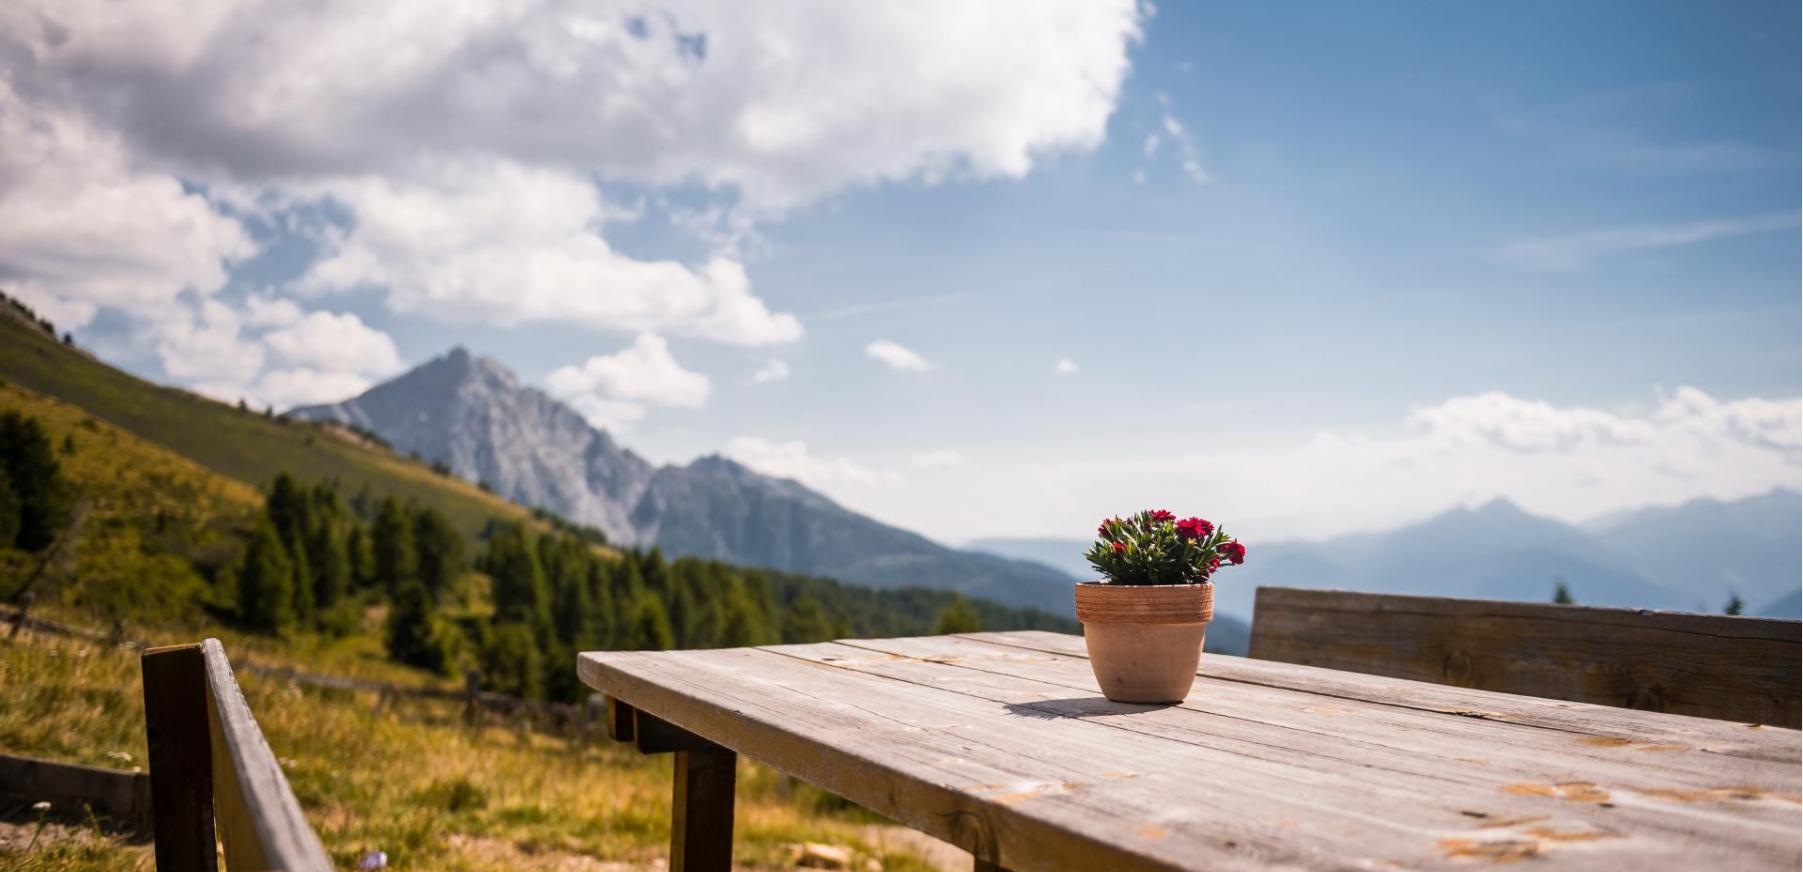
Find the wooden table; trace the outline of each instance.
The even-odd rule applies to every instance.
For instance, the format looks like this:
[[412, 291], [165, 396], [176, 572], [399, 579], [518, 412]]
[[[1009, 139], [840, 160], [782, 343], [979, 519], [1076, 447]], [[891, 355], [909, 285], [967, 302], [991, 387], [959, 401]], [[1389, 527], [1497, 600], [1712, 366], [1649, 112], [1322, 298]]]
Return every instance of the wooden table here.
[[1189, 699], [1179, 707], [1113, 704], [1100, 697], [1078, 637], [1036, 631], [678, 652], [592, 652], [578, 658], [582, 680], [609, 697], [612, 734], [649, 752], [677, 751], [672, 869], [724, 869], [730, 860], [731, 806], [736, 751], [973, 852], [981, 869], [1344, 869], [1461, 868], [1524, 860], [1523, 868], [1796, 870], [1800, 859], [1800, 734], [1793, 730], [1510, 695], [1210, 654]]

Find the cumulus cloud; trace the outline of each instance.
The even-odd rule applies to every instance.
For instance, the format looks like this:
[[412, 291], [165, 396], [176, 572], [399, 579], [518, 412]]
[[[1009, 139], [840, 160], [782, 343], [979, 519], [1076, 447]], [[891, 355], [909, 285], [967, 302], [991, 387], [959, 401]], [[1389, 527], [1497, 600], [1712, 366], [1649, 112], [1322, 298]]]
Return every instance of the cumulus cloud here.
[[420, 153], [500, 155], [539, 165], [601, 169], [610, 176], [656, 187], [691, 183], [734, 188], [759, 209], [796, 205], [853, 185], [950, 175], [1021, 176], [1045, 153], [1098, 145], [1128, 67], [1127, 49], [1140, 38], [1141, 13], [1132, 0], [787, 4], [770, 10], [727, 0], [675, 0], [610, 11], [558, 1], [296, 5], [248, 0], [115, 9], [110, 3], [12, 3], [6, 29], [24, 44], [11, 71], [35, 84], [67, 83], [84, 106], [156, 151], [245, 178], [346, 174], [409, 165]]
[[706, 375], [685, 369], [671, 353], [667, 341], [658, 335], [639, 334], [632, 345], [614, 354], [591, 357], [579, 366], [565, 366], [551, 372], [546, 379], [547, 388], [555, 396], [568, 402], [598, 427], [617, 430], [626, 428], [644, 417], [649, 406], [697, 408], [705, 404], [710, 391], [710, 383]]
[[790, 376], [790, 368], [786, 361], [779, 359], [772, 359], [767, 361], [756, 370], [751, 377], [752, 382], [758, 384], [784, 380]]
[[723, 452], [727, 456], [753, 469], [771, 476], [793, 479], [816, 489], [833, 490], [855, 486], [900, 484], [901, 478], [897, 473], [868, 467], [844, 458], [826, 458], [814, 456], [803, 441], [775, 442], [758, 437], [740, 436], [730, 440]]
[[385, 333], [367, 327], [357, 315], [349, 313], [312, 312], [289, 325], [265, 334], [262, 342], [288, 364], [330, 371], [367, 373], [380, 376], [393, 374], [401, 369], [402, 363], [392, 340]]
[[508, 162], [461, 162], [436, 165], [406, 180], [371, 175], [322, 183], [314, 190], [358, 216], [350, 230], [333, 234], [328, 255], [314, 264], [298, 284], [304, 292], [331, 293], [373, 286], [386, 288], [389, 306], [399, 312], [490, 323], [515, 324], [536, 321], [577, 322], [598, 328], [666, 331], [739, 344], [786, 342], [800, 337], [803, 328], [793, 315], [772, 312], [752, 293], [745, 269], [736, 261], [718, 257], [693, 268], [674, 261], [642, 261], [618, 254], [594, 230], [605, 214], [599, 193], [591, 181], [567, 172], [532, 168]]
[[252, 296], [241, 310], [217, 299], [206, 299], [193, 306], [177, 303], [142, 327], [165, 372], [203, 394], [230, 403], [238, 400], [285, 409], [300, 405], [342, 400], [368, 389], [376, 377], [391, 375], [403, 366], [392, 341], [385, 333], [367, 326], [354, 313], [306, 312], [289, 300]]
[[[738, 251], [760, 222], [853, 188], [908, 181], [1021, 177], [1055, 153], [1092, 149], [1102, 141], [1147, 10], [1128, 0], [792, 4], [762, 9], [727, 0], [672, 0], [613, 10], [555, 0], [296, 5], [260, 0], [131, 5], [23, 0], [0, 8], [0, 280], [60, 322], [83, 323], [106, 307], [134, 314], [149, 328], [180, 320], [137, 315], [215, 294], [233, 269], [258, 251], [240, 219], [289, 228], [283, 208], [325, 206], [324, 253], [296, 285], [310, 294], [373, 289], [399, 314], [506, 323], [549, 321], [752, 345], [795, 341], [803, 325], [756, 294]], [[634, 215], [604, 205], [595, 188], [605, 182], [704, 201], [685, 224], [717, 253], [688, 263], [622, 254], [604, 235], [609, 222]], [[246, 311], [244, 326], [281, 326], [292, 310]]]
[[865, 348], [865, 353], [868, 357], [877, 360], [898, 371], [922, 372], [930, 369], [931, 365], [926, 359], [917, 353], [895, 342], [883, 338], [870, 342]]
[[1078, 372], [1079, 368], [1076, 362], [1070, 358], [1066, 357], [1057, 360], [1053, 366], [1053, 370], [1056, 374], [1063, 375], [1071, 375]]
[[215, 211], [203, 196], [185, 189], [179, 178], [141, 166], [120, 136], [52, 103], [25, 99], [5, 76], [0, 74], [0, 277], [14, 293], [66, 328], [84, 326], [104, 306], [142, 315], [157, 315], [186, 291], [207, 296], [225, 284], [230, 266], [258, 250], [240, 223]]
[[1502, 261], [1519, 269], [1550, 272], [1573, 272], [1583, 270], [1597, 260], [1634, 251], [1693, 245], [1719, 239], [1776, 231], [1796, 227], [1799, 219], [1793, 214], [1773, 214], [1675, 224], [1608, 229], [1577, 234], [1516, 242], [1503, 247], [1498, 254]]

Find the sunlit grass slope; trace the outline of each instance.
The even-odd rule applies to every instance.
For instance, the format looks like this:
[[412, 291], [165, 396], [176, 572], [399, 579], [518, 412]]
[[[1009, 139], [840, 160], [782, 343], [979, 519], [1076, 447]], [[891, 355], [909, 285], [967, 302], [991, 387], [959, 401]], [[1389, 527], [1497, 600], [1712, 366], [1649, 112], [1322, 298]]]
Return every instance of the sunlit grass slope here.
[[[585, 743], [502, 726], [466, 727], [453, 704], [415, 701], [379, 710], [371, 696], [317, 691], [239, 671], [246, 697], [310, 819], [339, 868], [349, 868], [366, 851], [383, 850], [396, 870], [600, 869], [599, 859], [651, 866], [667, 851], [670, 780], [668, 757], [645, 758], [599, 738]], [[0, 751], [113, 767], [143, 766], [145, 758], [140, 679], [135, 653], [30, 634], [13, 643], [0, 641]], [[791, 844], [807, 840], [846, 845], [892, 871], [927, 868], [910, 856], [874, 854], [863, 838], [872, 820], [807, 788], [788, 789], [779, 776], [764, 767], [741, 763], [735, 850], [741, 864], [786, 866]], [[47, 842], [30, 856], [0, 857], [0, 867], [51, 869], [148, 869], [148, 850], [116, 839], [86, 835]]]
[[138, 379], [58, 342], [36, 327], [0, 312], [0, 378], [80, 407], [93, 415], [239, 482], [263, 485], [285, 470], [305, 482], [336, 478], [347, 496], [367, 486], [374, 497], [392, 496], [438, 507], [469, 537], [479, 533], [490, 518], [525, 518], [528, 510], [456, 478], [436, 473], [424, 464], [382, 449], [341, 438], [319, 425], [286, 421]]

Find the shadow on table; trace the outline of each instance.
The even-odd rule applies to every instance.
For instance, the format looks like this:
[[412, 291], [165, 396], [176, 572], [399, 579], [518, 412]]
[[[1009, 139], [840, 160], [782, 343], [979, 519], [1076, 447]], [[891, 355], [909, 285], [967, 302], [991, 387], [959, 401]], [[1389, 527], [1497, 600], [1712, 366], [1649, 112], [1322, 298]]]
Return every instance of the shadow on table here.
[[1045, 700], [1028, 703], [1009, 703], [1004, 706], [1010, 713], [1019, 716], [1041, 719], [1083, 718], [1153, 711], [1171, 707], [1172, 704], [1135, 704], [1114, 702], [1100, 696]]

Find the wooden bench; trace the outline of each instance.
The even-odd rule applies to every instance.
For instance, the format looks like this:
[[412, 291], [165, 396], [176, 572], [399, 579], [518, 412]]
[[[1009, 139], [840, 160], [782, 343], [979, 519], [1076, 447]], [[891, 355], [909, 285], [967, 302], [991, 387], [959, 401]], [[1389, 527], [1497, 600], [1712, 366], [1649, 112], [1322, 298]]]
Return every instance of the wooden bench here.
[[1210, 654], [1188, 701], [1171, 707], [1116, 704], [1101, 698], [1078, 636], [1018, 632], [674, 652], [589, 652], [577, 657], [581, 679], [610, 699], [610, 733], [648, 753], [676, 752], [670, 869], [681, 872], [730, 868], [734, 763], [744, 754], [973, 853], [979, 870], [1204, 869], [1450, 869], [1532, 857], [1534, 869], [1796, 869], [1799, 862], [1799, 732], [1527, 697]]
[[1580, 702], [1796, 728], [1800, 718], [1799, 621], [1626, 609], [1264, 587], [1258, 588], [1249, 654], [1254, 658]]
[[217, 870], [215, 832], [223, 845], [226, 864], [232, 870], [284, 870], [288, 872], [329, 872], [334, 868], [298, 804], [280, 767], [251, 714], [220, 643], [211, 638], [199, 643], [146, 649], [141, 659], [150, 768], [154, 848], [158, 870]]

